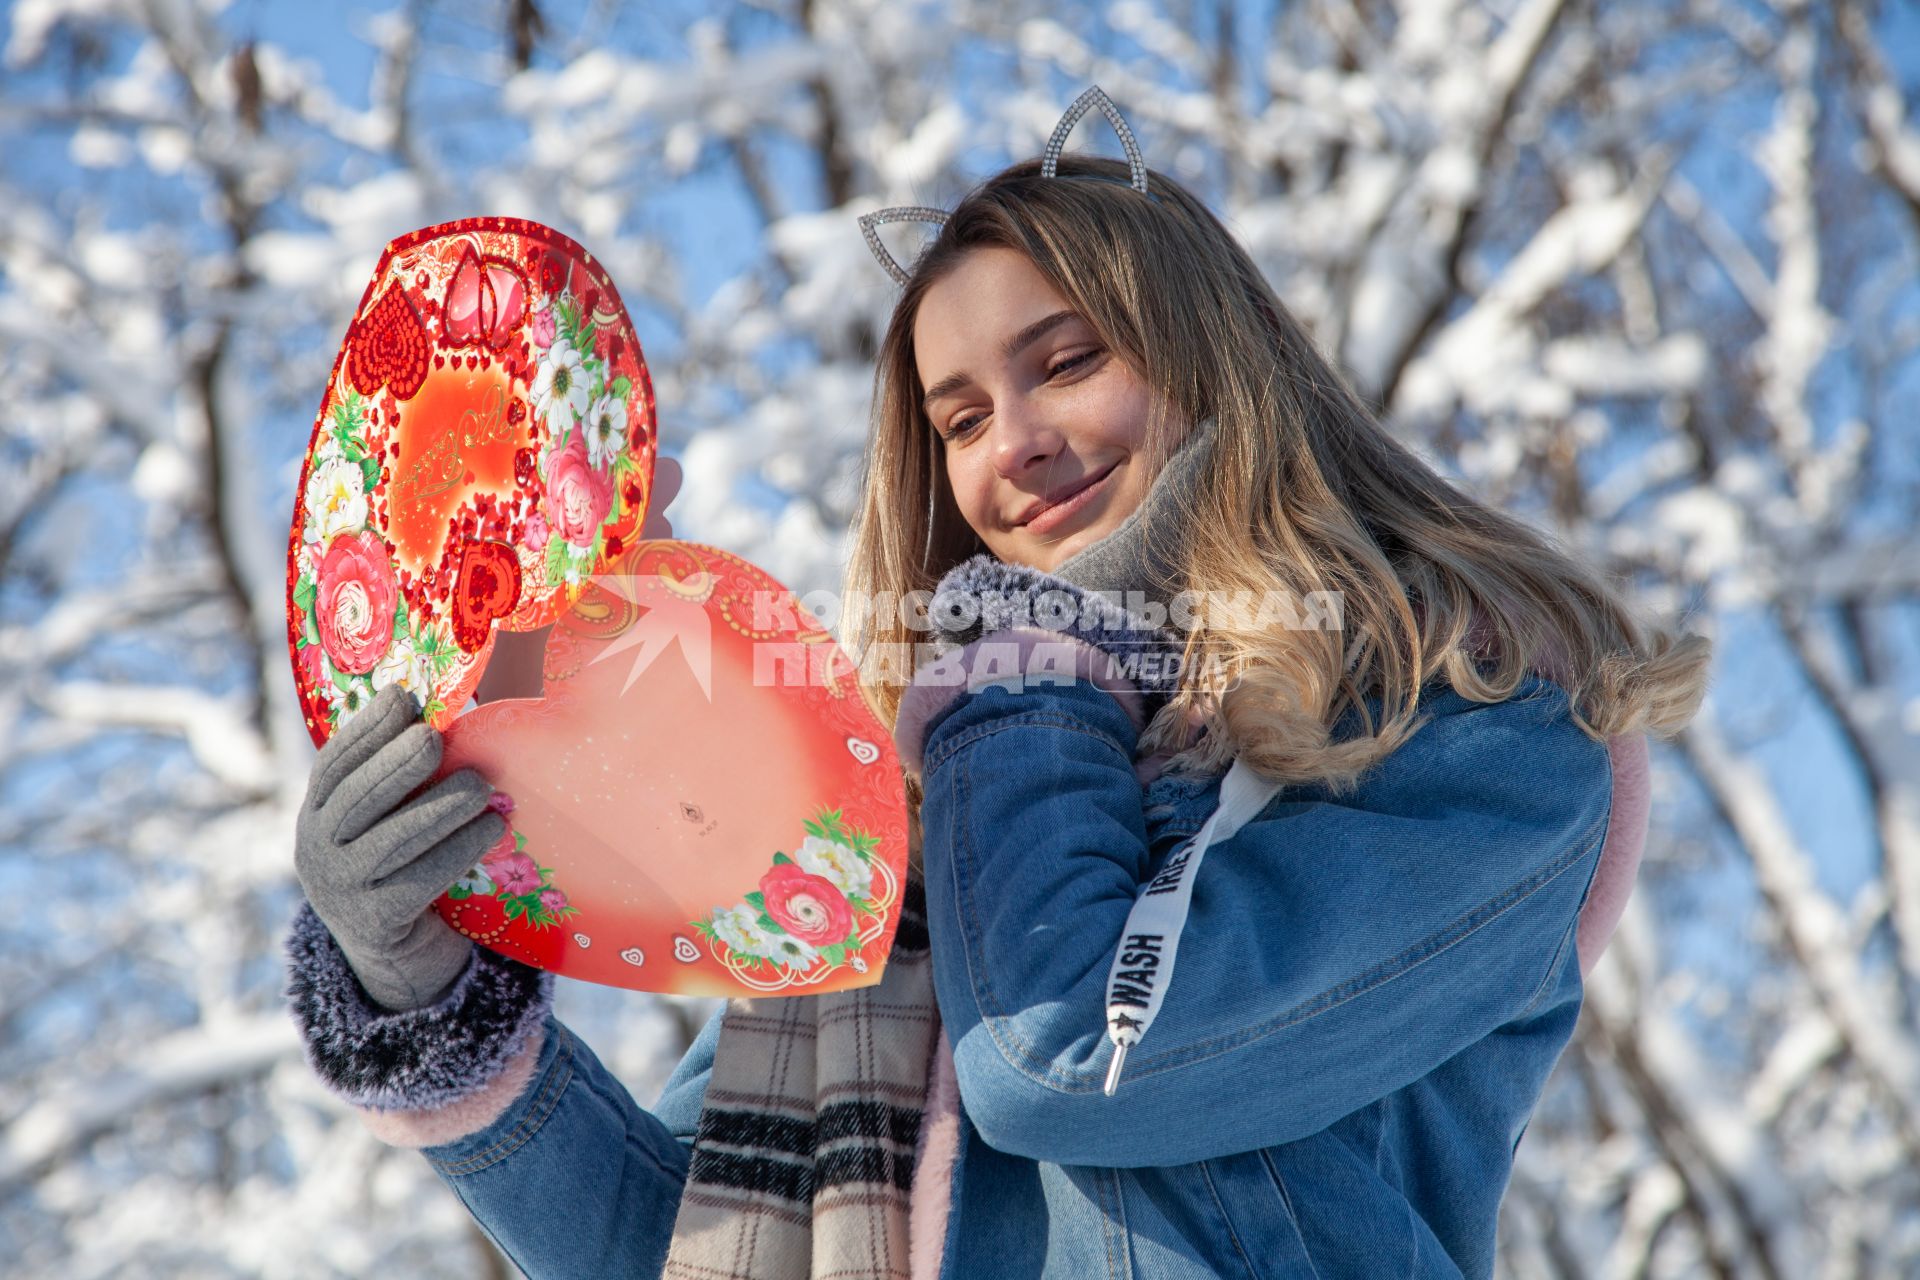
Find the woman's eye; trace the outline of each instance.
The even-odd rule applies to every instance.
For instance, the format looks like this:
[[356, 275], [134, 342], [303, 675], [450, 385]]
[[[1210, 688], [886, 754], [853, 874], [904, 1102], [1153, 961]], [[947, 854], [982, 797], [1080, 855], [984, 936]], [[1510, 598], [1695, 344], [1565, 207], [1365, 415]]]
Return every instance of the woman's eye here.
[[1101, 353], [1097, 348], [1068, 359], [1054, 366], [1048, 370], [1049, 379], [1063, 372], [1081, 365]]
[[[984, 420], [986, 415], [973, 415], [953, 424], [940, 436], [945, 442], [953, 442], [968, 435]], [[1103, 353], [1101, 348], [1096, 348], [1065, 360], [1047, 369], [1047, 376], [1050, 380], [1069, 370], [1083, 365]]]

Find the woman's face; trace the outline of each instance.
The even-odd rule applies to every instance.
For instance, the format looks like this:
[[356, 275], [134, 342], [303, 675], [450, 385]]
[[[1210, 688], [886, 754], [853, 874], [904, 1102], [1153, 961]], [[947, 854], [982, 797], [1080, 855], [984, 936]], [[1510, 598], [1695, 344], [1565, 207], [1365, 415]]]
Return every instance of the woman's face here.
[[1151, 484], [1140, 459], [1152, 401], [1151, 391], [1017, 250], [994, 247], [974, 250], [925, 293], [914, 321], [914, 349], [926, 415], [942, 444], [953, 499], [971, 527], [997, 559], [1047, 571], [1112, 531], [1137, 507]]

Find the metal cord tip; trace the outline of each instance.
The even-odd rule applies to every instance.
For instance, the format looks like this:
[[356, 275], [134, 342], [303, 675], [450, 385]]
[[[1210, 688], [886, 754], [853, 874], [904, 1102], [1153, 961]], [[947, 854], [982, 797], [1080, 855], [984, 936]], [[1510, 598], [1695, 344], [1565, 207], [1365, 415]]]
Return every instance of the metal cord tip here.
[[1117, 1043], [1105, 1082], [1104, 1089], [1105, 1096], [1113, 1096], [1116, 1090], [1119, 1076], [1127, 1053], [1128, 1046], [1123, 1043]]

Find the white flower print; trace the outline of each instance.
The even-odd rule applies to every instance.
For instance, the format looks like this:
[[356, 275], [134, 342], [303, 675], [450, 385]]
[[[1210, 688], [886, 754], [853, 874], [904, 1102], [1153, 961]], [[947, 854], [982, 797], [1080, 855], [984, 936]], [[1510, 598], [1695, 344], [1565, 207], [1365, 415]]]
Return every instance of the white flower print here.
[[583, 429], [590, 462], [594, 467], [604, 470], [610, 467], [614, 460], [627, 445], [627, 412], [625, 402], [617, 396], [607, 395], [595, 402], [586, 417]]
[[463, 888], [472, 895], [488, 895], [494, 893], [495, 885], [481, 865], [477, 864], [455, 883], [454, 888]]
[[371, 704], [375, 692], [366, 678], [350, 678], [346, 689], [342, 690], [330, 680], [324, 685], [330, 704], [339, 708], [335, 729], [344, 728], [351, 718]]
[[375, 693], [395, 683], [418, 695], [423, 704], [430, 698], [433, 678], [433, 665], [429, 657], [415, 648], [408, 637], [403, 636], [394, 640], [386, 654], [371, 672]]
[[589, 381], [581, 356], [565, 338], [557, 338], [540, 361], [532, 387], [532, 395], [536, 411], [547, 424], [553, 439], [559, 440], [585, 415], [589, 406]]
[[798, 938], [788, 934], [780, 934], [773, 937], [769, 958], [790, 969], [800, 971], [812, 966], [818, 954], [816, 948]]
[[737, 904], [729, 908], [715, 908], [713, 920], [714, 932], [731, 950], [745, 958], [761, 958], [771, 956], [775, 935], [759, 922], [759, 913], [748, 905]]
[[873, 871], [870, 863], [860, 857], [850, 846], [809, 835], [793, 854], [794, 861], [802, 870], [826, 879], [848, 897], [869, 898], [871, 894]]
[[303, 541], [324, 546], [337, 534], [357, 532], [366, 525], [368, 514], [363, 472], [359, 464], [340, 457], [333, 457], [317, 465], [310, 471], [305, 492], [306, 522], [303, 531]]

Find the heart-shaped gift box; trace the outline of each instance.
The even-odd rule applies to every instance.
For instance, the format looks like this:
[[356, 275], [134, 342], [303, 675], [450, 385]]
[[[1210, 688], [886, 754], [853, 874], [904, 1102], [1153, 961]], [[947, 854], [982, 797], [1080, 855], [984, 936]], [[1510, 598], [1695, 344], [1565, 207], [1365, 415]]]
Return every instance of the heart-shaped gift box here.
[[[642, 351], [609, 277], [577, 243], [537, 222], [487, 217], [429, 227], [395, 239], [383, 253], [332, 369], [298, 486], [289, 540], [288, 633], [296, 690], [316, 745], [393, 682], [413, 690], [445, 742], [441, 775], [471, 764], [497, 787], [510, 827], [502, 841], [433, 907], [475, 941], [556, 973], [609, 985], [692, 994], [815, 993], [877, 983], [895, 931], [907, 859], [906, 801], [890, 736], [860, 697], [851, 660], [787, 590], [758, 568], [715, 547], [641, 540], [655, 457], [655, 407]], [[466, 709], [502, 635], [541, 644], [539, 685]]]

